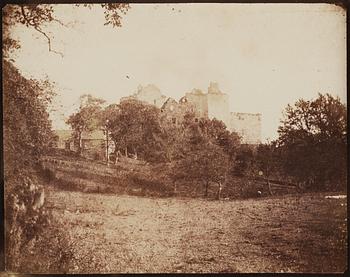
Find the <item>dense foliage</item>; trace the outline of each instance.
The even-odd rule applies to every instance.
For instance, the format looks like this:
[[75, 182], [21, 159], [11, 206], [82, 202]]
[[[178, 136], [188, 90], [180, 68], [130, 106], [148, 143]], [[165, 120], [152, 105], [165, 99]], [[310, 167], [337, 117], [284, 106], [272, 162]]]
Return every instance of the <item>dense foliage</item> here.
[[[45, 195], [42, 185], [42, 180], [40, 172], [40, 159], [55, 142], [56, 137], [52, 131], [48, 112], [48, 107], [53, 95], [51, 86], [48, 81], [38, 81], [24, 78], [12, 63], [13, 59], [12, 51], [21, 47], [21, 43], [12, 34], [13, 27], [21, 25], [34, 29], [47, 40], [48, 51], [61, 54], [52, 47], [51, 40], [51, 34], [44, 29], [50, 24], [67, 25], [55, 16], [55, 5], [47, 4], [35, 4], [13, 5], [8, 4], [2, 9], [3, 67], [3, 132], [5, 200], [5, 212], [6, 270], [19, 271], [24, 261], [23, 257], [25, 253], [29, 254], [27, 245], [34, 241], [39, 240], [46, 243], [42, 232], [49, 224], [49, 217], [44, 206]], [[99, 4], [104, 13], [106, 25], [121, 26], [121, 13], [125, 14], [130, 5], [122, 3]], [[55, 249], [51, 248], [51, 253], [55, 253], [59, 259], [59, 268], [66, 265], [66, 259], [61, 259], [62, 255], [68, 251], [67, 246], [60, 240], [56, 254]], [[55, 232], [54, 236], [63, 238], [64, 234]], [[92, 4], [82, 4], [83, 7], [94, 8]], [[51, 247], [55, 242], [50, 241]], [[30, 267], [25, 267], [24, 272]]]
[[[224, 123], [215, 119], [207, 119], [203, 118], [196, 120], [194, 114], [190, 112], [186, 114], [180, 124], [175, 124], [161, 117], [159, 109], [153, 106], [136, 100], [124, 101], [119, 104], [110, 105], [100, 113], [115, 147], [115, 152], [128, 157], [131, 153], [134, 158], [143, 160], [153, 163], [167, 163], [169, 168], [168, 181], [172, 182], [175, 191], [178, 183], [187, 183], [188, 186], [203, 185], [206, 196], [210, 184], [223, 185], [235, 178], [264, 178], [269, 186], [270, 179], [294, 183], [306, 189], [337, 189], [345, 185], [346, 173], [346, 107], [339, 100], [328, 95], [321, 95], [315, 100], [311, 101], [299, 100], [294, 106], [288, 105], [285, 112], [285, 117], [280, 124], [278, 140], [256, 146], [241, 145], [239, 136], [235, 133], [228, 131]], [[89, 118], [86, 123], [95, 115], [92, 111], [86, 114]], [[268, 186], [270, 194], [272, 189]]]
[[328, 94], [324, 95], [320, 94], [317, 99], [308, 101], [302, 99], [296, 102], [294, 106], [288, 105], [285, 111], [284, 117], [278, 130], [279, 137], [277, 142], [281, 152], [281, 161], [284, 171], [299, 181], [319, 189], [334, 189], [345, 184], [346, 174], [347, 126], [347, 118], [346, 107], [339, 99]]
[[16, 256], [19, 255], [22, 246], [41, 232], [39, 231], [46, 226], [48, 218], [40, 200], [44, 197], [42, 189], [36, 177], [36, 170], [39, 159], [50, 147], [53, 141], [54, 136], [51, 128], [47, 107], [51, 100], [52, 94], [48, 82], [41, 83], [37, 81], [24, 78], [14, 66], [9, 62], [3, 60], [3, 102], [4, 114], [3, 119], [4, 141], [4, 166], [5, 194], [5, 207], [6, 215], [5, 219], [6, 229], [7, 255], [9, 266], [16, 266]]
[[160, 118], [159, 116], [160, 110], [153, 106], [144, 104], [138, 101], [125, 101], [117, 105], [112, 105], [106, 108], [105, 113], [106, 123], [108, 119], [107, 127], [111, 138], [115, 144], [116, 151], [124, 152], [127, 157], [129, 154], [133, 154], [135, 158], [140, 158], [149, 161], [164, 161], [165, 157], [164, 148], [165, 150], [163, 131], [161, 127]]
[[82, 136], [83, 132], [90, 132], [102, 126], [104, 122], [101, 122], [102, 112], [102, 105], [105, 101], [99, 98], [95, 98], [88, 94], [80, 96], [80, 106], [78, 112], [74, 113], [67, 119], [66, 123], [72, 127], [73, 133], [73, 137], [76, 139], [78, 147], [79, 154], [82, 150]]

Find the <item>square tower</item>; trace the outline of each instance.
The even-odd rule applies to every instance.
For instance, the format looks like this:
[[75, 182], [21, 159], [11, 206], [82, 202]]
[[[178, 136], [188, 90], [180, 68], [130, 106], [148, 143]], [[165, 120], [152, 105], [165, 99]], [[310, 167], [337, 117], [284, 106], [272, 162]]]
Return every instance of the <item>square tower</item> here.
[[219, 88], [217, 83], [211, 82], [209, 87], [208, 88], [207, 98], [208, 108], [208, 117], [211, 119], [215, 118], [224, 122], [228, 129], [229, 129], [230, 117], [229, 100], [229, 96], [226, 94], [221, 92]]

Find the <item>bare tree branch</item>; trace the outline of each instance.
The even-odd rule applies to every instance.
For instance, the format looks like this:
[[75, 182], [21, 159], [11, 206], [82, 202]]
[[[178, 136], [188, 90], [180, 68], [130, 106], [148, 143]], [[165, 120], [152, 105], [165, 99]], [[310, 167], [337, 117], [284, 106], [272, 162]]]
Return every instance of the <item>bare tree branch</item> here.
[[[21, 7], [21, 12], [24, 19], [26, 25], [32, 26], [35, 30], [42, 34], [47, 39], [49, 51], [59, 55], [62, 57], [63, 57], [63, 53], [60, 52], [53, 49], [52, 50], [51, 42], [51, 38], [38, 26], [40, 25], [32, 22], [31, 23], [30, 17], [29, 19], [22, 4]], [[56, 19], [52, 19], [57, 22], [64, 26], [64, 24], [60, 21]], [[33, 18], [33, 21], [35, 21], [35, 18]]]
[[52, 53], [58, 54], [62, 57], [63, 57], [63, 53], [53, 50], [51, 46], [51, 40], [49, 36], [37, 26], [35, 26], [34, 29], [41, 33], [41, 34], [45, 36], [48, 42], [49, 52], [54, 52]]
[[[3, 42], [3, 52], [6, 57], [13, 49], [20, 48], [20, 44], [15, 40], [10, 37], [9, 28], [19, 23], [28, 27], [33, 27], [38, 32], [45, 37], [48, 43], [49, 52], [52, 52], [63, 57], [63, 53], [60, 52], [53, 49], [52, 45], [53, 37], [50, 32], [44, 32], [46, 24], [55, 22], [67, 28], [71, 27], [72, 21], [67, 24], [59, 19], [54, 17], [54, 6], [51, 4], [17, 4], [15, 5], [8, 5], [6, 9], [3, 12]], [[105, 18], [105, 25], [110, 25], [113, 27], [121, 27], [121, 15], [126, 14], [130, 7], [128, 3], [110, 3], [102, 4], [104, 3], [98, 5], [102, 8]], [[76, 7], [83, 7], [91, 9], [94, 7], [94, 4], [75, 4]]]

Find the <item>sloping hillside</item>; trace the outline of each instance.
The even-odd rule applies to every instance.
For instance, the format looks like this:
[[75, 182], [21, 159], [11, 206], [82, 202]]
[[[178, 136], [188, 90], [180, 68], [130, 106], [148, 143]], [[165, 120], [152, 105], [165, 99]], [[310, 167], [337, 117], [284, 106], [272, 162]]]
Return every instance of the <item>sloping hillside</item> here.
[[[170, 165], [166, 164], [151, 165], [145, 162], [128, 158], [121, 158], [117, 164], [111, 163], [108, 167], [104, 162], [100, 162], [83, 158], [64, 155], [54, 155], [43, 158], [43, 165], [48, 171], [48, 181], [56, 187], [64, 190], [88, 192], [93, 193], [106, 193], [123, 194], [143, 196], [150, 196], [167, 197], [171, 196], [190, 197], [203, 197], [204, 191], [203, 184], [197, 183], [175, 183], [169, 176], [171, 172]], [[221, 195], [222, 198], [236, 199], [243, 198], [252, 198], [269, 195], [269, 189], [265, 181], [258, 179], [243, 177], [232, 177], [223, 188]], [[296, 187], [277, 184], [272, 182], [270, 185], [274, 195], [292, 194], [296, 192]], [[209, 186], [208, 198], [213, 199], [217, 197], [218, 189], [218, 185], [214, 183]]]

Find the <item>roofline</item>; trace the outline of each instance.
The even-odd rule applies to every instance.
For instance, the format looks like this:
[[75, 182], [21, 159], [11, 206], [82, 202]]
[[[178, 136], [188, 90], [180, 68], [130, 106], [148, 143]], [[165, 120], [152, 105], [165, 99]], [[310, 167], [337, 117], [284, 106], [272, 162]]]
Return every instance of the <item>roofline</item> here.
[[232, 112], [229, 114], [234, 115], [249, 115], [260, 116], [263, 114], [261, 113], [251, 113], [237, 112]]

